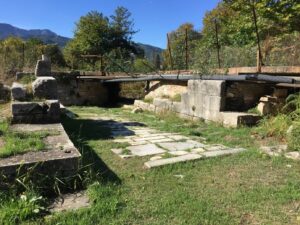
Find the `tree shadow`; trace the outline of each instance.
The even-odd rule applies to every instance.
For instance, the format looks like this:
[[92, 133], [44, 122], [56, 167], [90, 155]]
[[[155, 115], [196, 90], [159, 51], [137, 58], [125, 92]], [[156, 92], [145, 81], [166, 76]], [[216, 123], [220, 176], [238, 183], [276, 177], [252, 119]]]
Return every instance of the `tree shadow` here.
[[131, 136], [135, 135], [134, 131], [128, 129], [127, 127], [135, 126], [144, 127], [145, 125], [141, 123], [135, 122], [119, 122], [112, 120], [104, 120], [82, 119], [72, 119], [67, 117], [63, 117], [63, 123], [64, 127], [67, 133], [74, 144], [82, 154], [82, 167], [87, 168], [91, 170], [93, 174], [99, 174], [101, 178], [101, 182], [108, 183], [121, 184], [121, 180], [114, 171], [112, 171], [109, 167], [99, 156], [92, 147], [87, 144], [88, 141], [95, 140], [112, 140], [117, 137], [126, 136]]

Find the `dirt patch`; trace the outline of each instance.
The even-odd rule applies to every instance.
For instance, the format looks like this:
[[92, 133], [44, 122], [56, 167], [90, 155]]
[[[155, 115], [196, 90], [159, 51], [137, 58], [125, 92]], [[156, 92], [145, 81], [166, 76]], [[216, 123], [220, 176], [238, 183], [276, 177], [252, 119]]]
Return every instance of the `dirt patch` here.
[[11, 114], [11, 110], [10, 103], [6, 103], [4, 104], [0, 104], [0, 119], [3, 118], [8, 118]]

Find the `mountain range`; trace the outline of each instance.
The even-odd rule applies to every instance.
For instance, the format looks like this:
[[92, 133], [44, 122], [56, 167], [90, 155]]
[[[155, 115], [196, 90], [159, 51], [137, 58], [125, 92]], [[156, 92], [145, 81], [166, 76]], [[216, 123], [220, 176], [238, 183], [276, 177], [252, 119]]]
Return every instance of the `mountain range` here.
[[[65, 37], [61, 36], [50, 30], [46, 29], [32, 29], [28, 30], [19, 28], [9, 24], [4, 23], [0, 23], [0, 40], [2, 40], [12, 36], [21, 38], [25, 40], [27, 40], [31, 38], [37, 38], [43, 41], [44, 43], [49, 44], [56, 44], [61, 47], [63, 47], [72, 39]], [[154, 58], [157, 54], [161, 55], [163, 49], [153, 46], [145, 44], [139, 43], [136, 44], [141, 47], [144, 51], [145, 53], [145, 57], [150, 60], [153, 60]]]

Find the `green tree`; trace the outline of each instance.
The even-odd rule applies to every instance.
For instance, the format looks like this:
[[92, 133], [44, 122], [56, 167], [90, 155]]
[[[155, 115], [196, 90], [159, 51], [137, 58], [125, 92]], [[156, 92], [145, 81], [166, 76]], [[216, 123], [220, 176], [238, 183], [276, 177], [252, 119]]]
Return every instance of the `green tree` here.
[[[133, 28], [134, 24], [133, 20], [131, 18], [131, 14], [125, 7], [118, 7], [113, 15], [109, 18], [96, 11], [92, 11], [85, 16], [81, 17], [79, 21], [76, 25], [73, 41], [69, 42], [64, 51], [67, 62], [70, 64], [72, 68], [79, 67], [89, 68], [91, 65], [93, 70], [99, 63], [102, 73], [106, 70], [113, 71], [118, 68], [119, 72], [121, 67], [130, 59], [131, 52], [137, 55], [142, 54], [131, 41], [132, 35], [136, 33]], [[98, 57], [82, 58], [82, 55], [94, 55]], [[100, 57], [100, 63], [99, 62]]]
[[[171, 32], [169, 36], [170, 38], [170, 46], [173, 64], [173, 69], [185, 69], [186, 65], [186, 33], [187, 31], [188, 53], [189, 63], [192, 58], [193, 58], [193, 54], [196, 46], [196, 44], [201, 38], [201, 34], [194, 29], [194, 25], [189, 23], [187, 23], [182, 25], [175, 31]], [[165, 65], [164, 66], [169, 69], [171, 69], [171, 65], [170, 64], [171, 60], [170, 58], [169, 49], [168, 49], [163, 52], [163, 53]]]

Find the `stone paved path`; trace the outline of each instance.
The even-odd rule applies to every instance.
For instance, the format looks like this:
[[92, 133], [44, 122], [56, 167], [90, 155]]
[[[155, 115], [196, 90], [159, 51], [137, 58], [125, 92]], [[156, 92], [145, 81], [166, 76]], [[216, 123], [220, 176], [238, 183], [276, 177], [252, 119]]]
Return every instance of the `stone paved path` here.
[[110, 128], [113, 141], [117, 143], [127, 143], [130, 145], [123, 149], [111, 149], [113, 153], [117, 154], [121, 158], [123, 159], [135, 157], [140, 157], [151, 156], [150, 161], [144, 163], [146, 168], [152, 168], [174, 163], [183, 162], [205, 158], [215, 157], [233, 154], [245, 151], [245, 149], [239, 148], [231, 148], [221, 145], [209, 145], [205, 143], [205, 140], [199, 141], [192, 140], [191, 138], [175, 133], [163, 132], [147, 127], [143, 124], [135, 122], [129, 122], [119, 118], [114, 117], [110, 118], [101, 118], [102, 125]]

